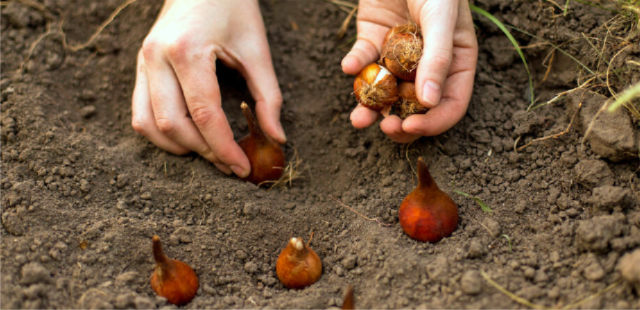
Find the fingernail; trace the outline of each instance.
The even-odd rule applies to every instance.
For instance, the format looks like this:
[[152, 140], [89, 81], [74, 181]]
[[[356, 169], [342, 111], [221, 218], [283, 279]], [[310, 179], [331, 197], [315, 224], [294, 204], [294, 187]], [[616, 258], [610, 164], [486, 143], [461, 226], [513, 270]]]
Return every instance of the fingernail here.
[[247, 171], [239, 166], [235, 165], [231, 165], [230, 167], [231, 169], [238, 177], [243, 178], [247, 177], [249, 175], [249, 171]]
[[286, 135], [284, 131], [284, 130], [281, 125], [280, 125], [278, 129], [279, 141], [283, 143], [286, 143], [287, 139]]
[[423, 101], [431, 105], [432, 106], [434, 106], [438, 104], [440, 99], [440, 86], [436, 83], [432, 81], [428, 80], [429, 81], [426, 81], [423, 87], [422, 96]]

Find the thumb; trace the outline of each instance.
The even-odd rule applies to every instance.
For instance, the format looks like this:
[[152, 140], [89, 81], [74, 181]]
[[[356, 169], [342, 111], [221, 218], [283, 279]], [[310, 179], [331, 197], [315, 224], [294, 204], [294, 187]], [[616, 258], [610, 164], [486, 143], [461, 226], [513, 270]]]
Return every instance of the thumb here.
[[359, 37], [352, 48], [349, 52], [343, 59], [341, 63], [342, 69], [344, 73], [354, 75], [358, 73], [367, 65], [373, 62], [378, 59], [379, 51], [377, 46], [369, 40], [363, 37]]
[[358, 36], [356, 41], [350, 51], [343, 59], [341, 63], [342, 69], [344, 73], [354, 75], [361, 71], [365, 66], [375, 61], [379, 58], [381, 47], [385, 36], [390, 27], [388, 26], [364, 20], [359, 20], [357, 24], [358, 32]]
[[422, 56], [417, 70], [416, 81], [416, 93], [421, 103], [428, 107], [433, 107], [439, 103], [442, 93], [443, 86], [448, 74], [453, 52], [453, 35], [457, 18], [458, 6], [459, 1], [443, 0], [424, 0], [422, 1], [415, 1], [409, 6], [411, 15], [415, 17], [417, 14], [423, 36], [424, 47]]

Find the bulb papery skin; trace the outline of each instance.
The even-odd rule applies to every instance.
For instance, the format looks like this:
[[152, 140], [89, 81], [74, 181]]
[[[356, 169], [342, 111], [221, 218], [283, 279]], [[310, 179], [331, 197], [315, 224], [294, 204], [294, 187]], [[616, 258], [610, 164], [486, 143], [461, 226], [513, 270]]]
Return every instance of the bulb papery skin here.
[[383, 46], [387, 44], [387, 43], [391, 38], [397, 34], [402, 33], [419, 33], [420, 31], [416, 23], [410, 22], [408, 23], [394, 26], [388, 30], [383, 41]]
[[285, 287], [295, 289], [300, 289], [308, 286], [314, 283], [321, 277], [322, 271], [322, 264], [318, 255], [307, 245], [300, 246], [301, 238], [292, 238], [286, 247], [282, 251], [279, 256], [276, 263], [276, 273], [278, 278]]
[[372, 63], [365, 67], [356, 77], [354, 81], [354, 93], [358, 102], [364, 106], [373, 110], [379, 111], [397, 101], [398, 99], [397, 79], [385, 68], [375, 63]]
[[185, 263], [181, 261], [168, 258], [161, 250], [159, 238], [154, 235], [153, 244], [154, 259], [156, 260], [156, 264], [150, 280], [151, 287], [158, 295], [166, 298], [168, 302], [177, 305], [184, 305], [193, 299], [196, 294], [199, 287], [199, 283], [197, 275], [191, 267]]
[[397, 112], [398, 116], [402, 119], [404, 119], [411, 115], [416, 114], [424, 114], [429, 110], [419, 102], [416, 95], [415, 90], [415, 86], [414, 82], [401, 81], [398, 86], [400, 99], [394, 104], [394, 108]]
[[423, 44], [422, 37], [419, 30], [415, 24], [411, 23], [394, 27], [388, 31], [383, 44], [381, 54], [382, 63], [397, 77], [403, 80], [410, 81], [414, 81], [416, 76], [417, 66], [422, 56]]
[[276, 181], [281, 177], [284, 171], [285, 161], [285, 155], [280, 145], [266, 136], [262, 131], [257, 124], [253, 114], [247, 104], [243, 102], [241, 106], [248, 123], [250, 133], [246, 136], [240, 139], [238, 143], [247, 156], [249, 160], [251, 168], [251, 173], [244, 179], [258, 185], [266, 181]]
[[436, 242], [449, 235], [457, 228], [458, 220], [458, 213], [457, 206], [449, 196], [438, 188], [435, 182], [429, 173], [427, 168], [422, 158], [418, 158], [418, 165], [419, 185], [402, 201], [399, 211], [399, 221], [405, 233], [415, 240], [426, 242]]

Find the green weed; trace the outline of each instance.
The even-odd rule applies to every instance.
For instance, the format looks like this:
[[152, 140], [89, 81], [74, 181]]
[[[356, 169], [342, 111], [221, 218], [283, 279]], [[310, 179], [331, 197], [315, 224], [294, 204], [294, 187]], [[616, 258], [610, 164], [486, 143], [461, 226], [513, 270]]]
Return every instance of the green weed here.
[[487, 204], [483, 202], [480, 198], [458, 190], [454, 190], [455, 193], [465, 197], [468, 198], [473, 199], [481, 208], [483, 212], [488, 213], [492, 213], [493, 211]]
[[514, 47], [516, 51], [520, 57], [522, 61], [528, 76], [529, 89], [530, 93], [530, 100], [531, 102], [528, 108], [529, 109], [534, 105], [535, 101], [533, 82], [533, 80], [528, 64], [520, 46], [507, 27], [503, 23], [490, 13], [472, 4], [470, 4], [471, 11], [479, 14], [485, 17], [499, 28], [505, 35]]

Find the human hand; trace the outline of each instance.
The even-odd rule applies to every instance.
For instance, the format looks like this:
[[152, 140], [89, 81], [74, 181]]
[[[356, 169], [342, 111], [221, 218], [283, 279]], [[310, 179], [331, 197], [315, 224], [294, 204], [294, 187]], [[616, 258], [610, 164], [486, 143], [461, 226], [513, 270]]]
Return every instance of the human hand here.
[[[410, 19], [418, 24], [422, 32], [424, 45], [423, 54], [417, 69], [415, 84], [417, 96], [421, 104], [431, 109], [425, 114], [418, 114], [410, 116], [403, 121], [397, 115], [390, 115], [380, 122], [380, 129], [396, 142], [405, 143], [411, 142], [421, 136], [431, 136], [440, 134], [455, 125], [464, 115], [467, 109], [471, 95], [477, 59], [477, 42], [469, 7], [468, 0], [390, 0], [386, 1], [360, 0], [357, 21], [357, 40], [351, 50], [342, 61], [342, 70], [348, 74], [356, 74], [366, 66], [379, 58], [383, 40], [390, 27], [406, 23]], [[358, 129], [372, 125], [378, 118], [378, 113], [359, 104], [351, 113], [351, 124]]]
[[194, 151], [215, 164], [217, 168], [227, 174], [233, 172], [240, 177], [245, 177], [251, 172], [248, 158], [236, 142], [221, 105], [221, 97], [216, 72], [216, 59], [237, 70], [243, 75], [256, 104], [257, 119], [264, 132], [279, 143], [284, 143], [286, 138], [279, 120], [282, 98], [273, 67], [262, 18], [256, 0], [192, 0], [188, 1], [166, 0], [157, 20], [147, 36], [138, 54], [137, 76], [132, 101], [132, 127], [159, 147], [175, 154], [184, 154]]

